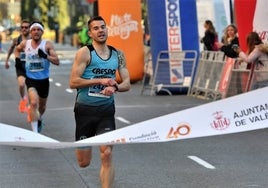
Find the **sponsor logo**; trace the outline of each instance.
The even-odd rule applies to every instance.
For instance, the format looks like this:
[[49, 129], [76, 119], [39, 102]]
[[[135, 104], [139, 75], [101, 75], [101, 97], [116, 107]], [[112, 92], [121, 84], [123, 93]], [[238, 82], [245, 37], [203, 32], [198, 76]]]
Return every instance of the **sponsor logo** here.
[[174, 128], [175, 127], [171, 127], [168, 133], [166, 138], [169, 139], [175, 138], [179, 138], [181, 136], [186, 136], [190, 134], [191, 130], [190, 125], [187, 123], [180, 123], [179, 125]]
[[113, 141], [110, 142], [112, 143], [126, 143], [126, 138], [120, 138], [118, 139], [117, 139]]
[[213, 113], [214, 120], [213, 121], [211, 124], [211, 126], [213, 129], [220, 130], [224, 130], [228, 128], [230, 124], [230, 119], [227, 118], [223, 116], [223, 112], [221, 111], [215, 111], [217, 112]]
[[105, 69], [95, 68], [91, 71], [95, 74], [110, 74], [114, 75], [116, 71], [115, 69]]
[[266, 43], [268, 42], [268, 31], [263, 31], [265, 30], [261, 31], [257, 31], [262, 41]]
[[131, 14], [126, 13], [122, 16], [116, 15], [111, 15], [110, 25], [108, 27], [109, 36], [116, 37], [114, 36], [119, 36], [120, 38], [125, 40], [129, 38], [132, 31], [133, 32], [138, 32], [138, 23], [140, 23], [136, 20], [133, 20]]
[[129, 141], [132, 142], [140, 142], [159, 141], [160, 139], [159, 135], [158, 135], [157, 131], [153, 130], [153, 131], [145, 133], [142, 133], [136, 136], [129, 137]]

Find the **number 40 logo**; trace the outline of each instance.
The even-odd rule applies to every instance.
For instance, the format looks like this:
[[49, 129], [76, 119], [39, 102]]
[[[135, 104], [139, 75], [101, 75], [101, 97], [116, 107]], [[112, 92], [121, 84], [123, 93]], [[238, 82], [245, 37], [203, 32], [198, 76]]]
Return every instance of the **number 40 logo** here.
[[175, 127], [171, 127], [167, 136], [167, 139], [176, 138], [178, 138], [180, 136], [184, 136], [188, 135], [191, 131], [191, 129], [189, 125], [185, 123], [184, 123], [182, 124], [181, 124], [178, 126], [174, 128]]

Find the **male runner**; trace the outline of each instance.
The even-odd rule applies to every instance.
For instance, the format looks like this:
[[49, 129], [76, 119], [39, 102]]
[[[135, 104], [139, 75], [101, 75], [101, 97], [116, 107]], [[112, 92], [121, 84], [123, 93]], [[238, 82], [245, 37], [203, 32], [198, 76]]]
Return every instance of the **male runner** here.
[[[78, 50], [72, 68], [70, 78], [70, 87], [77, 90], [76, 103], [74, 109], [76, 125], [76, 140], [80, 140], [111, 131], [115, 129], [115, 120], [114, 116], [115, 112], [114, 99], [114, 94], [117, 92], [122, 92], [130, 90], [130, 80], [128, 71], [126, 67], [125, 57], [122, 52], [106, 44], [106, 42], [108, 35], [108, 30], [105, 22], [103, 18], [98, 16], [88, 20], [89, 35], [92, 39], [92, 45], [83, 47]], [[104, 145], [100, 147], [100, 156], [101, 160], [100, 177], [102, 188], [110, 188], [113, 186], [114, 178], [114, 168], [112, 162], [112, 146]], [[76, 153], [77, 161], [80, 167], [87, 167], [90, 163], [92, 156], [92, 149], [90, 148], [80, 148], [76, 149]], [[121, 83], [119, 84], [115, 81], [116, 75], [116, 70], [118, 70], [121, 79]]]
[[49, 73], [50, 63], [57, 65], [59, 65], [59, 59], [54, 49], [54, 47], [51, 41], [42, 40], [42, 36], [44, 31], [44, 27], [42, 23], [37, 21], [35, 21], [31, 24], [30, 29], [31, 39], [23, 41], [18, 45], [15, 50], [15, 56], [17, 61], [20, 62], [19, 56], [20, 52], [25, 51], [26, 65], [25, 63], [26, 75], [26, 83], [28, 94], [30, 107], [28, 117], [29, 115], [28, 121], [31, 123], [33, 132], [40, 132], [42, 127], [42, 115], [44, 114], [46, 107], [47, 99], [49, 92]]
[[[20, 63], [16, 61], [15, 65], [17, 78], [19, 88], [19, 92], [21, 97], [18, 108], [20, 113], [27, 112], [27, 104], [28, 102], [25, 90], [25, 56], [24, 52], [21, 52], [20, 55]], [[21, 33], [17, 38], [13, 39], [13, 41], [8, 51], [8, 52], [5, 63], [5, 68], [8, 69], [9, 67], [9, 59], [15, 48], [21, 41], [29, 39], [30, 37], [29, 31], [30, 23], [28, 20], [23, 20], [20, 27], [21, 29]]]

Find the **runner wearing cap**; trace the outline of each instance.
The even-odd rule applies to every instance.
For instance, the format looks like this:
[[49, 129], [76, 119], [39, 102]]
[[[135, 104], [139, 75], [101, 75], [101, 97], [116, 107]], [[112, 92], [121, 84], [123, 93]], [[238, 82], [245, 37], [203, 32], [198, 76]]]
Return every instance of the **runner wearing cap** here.
[[59, 65], [59, 59], [56, 53], [53, 45], [51, 41], [42, 40], [42, 36], [44, 32], [44, 27], [42, 23], [38, 21], [34, 21], [30, 27], [30, 31], [31, 39], [23, 41], [16, 47], [15, 52], [16, 62], [20, 62], [19, 55], [21, 51], [25, 51], [26, 65], [25, 63], [26, 77], [26, 83], [30, 105], [28, 115], [28, 120], [31, 124], [33, 132], [40, 132], [42, 128], [42, 115], [44, 114], [46, 107], [47, 99], [49, 92], [49, 73], [50, 63], [57, 65]]

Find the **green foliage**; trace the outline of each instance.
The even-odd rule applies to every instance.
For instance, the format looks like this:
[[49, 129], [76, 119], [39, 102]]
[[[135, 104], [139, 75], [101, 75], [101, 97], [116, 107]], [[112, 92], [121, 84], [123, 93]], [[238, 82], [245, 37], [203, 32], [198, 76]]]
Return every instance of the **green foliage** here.
[[55, 24], [58, 23], [59, 25], [59, 30], [64, 30], [69, 25], [70, 21], [70, 19], [68, 15], [68, 0], [21, 0], [21, 18], [23, 19], [27, 19], [31, 21], [36, 20], [40, 20], [44, 24], [45, 28], [53, 29], [55, 28]]

